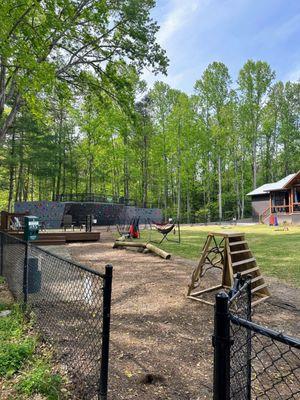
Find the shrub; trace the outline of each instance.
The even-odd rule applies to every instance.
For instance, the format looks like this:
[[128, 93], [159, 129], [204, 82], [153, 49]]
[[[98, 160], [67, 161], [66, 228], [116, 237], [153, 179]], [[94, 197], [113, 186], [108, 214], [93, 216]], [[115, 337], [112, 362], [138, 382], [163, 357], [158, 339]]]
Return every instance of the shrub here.
[[35, 348], [35, 340], [32, 338], [27, 338], [20, 342], [4, 342], [0, 343], [0, 376], [5, 376], [9, 377], [19, 370], [25, 360], [32, 356]]
[[61, 393], [62, 377], [58, 374], [52, 373], [49, 361], [47, 360], [39, 359], [32, 365], [30, 371], [25, 373], [19, 382], [17, 386], [17, 390], [21, 393], [28, 396], [35, 394], [40, 394], [44, 396], [49, 400], [57, 400], [62, 398]]

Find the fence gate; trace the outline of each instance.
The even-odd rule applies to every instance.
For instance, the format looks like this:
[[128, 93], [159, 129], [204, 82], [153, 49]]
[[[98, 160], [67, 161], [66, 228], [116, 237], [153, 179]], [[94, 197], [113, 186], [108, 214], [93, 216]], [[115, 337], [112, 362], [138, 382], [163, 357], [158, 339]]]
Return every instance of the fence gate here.
[[214, 400], [248, 400], [252, 399], [269, 400], [281, 400], [300, 399], [300, 340], [266, 328], [251, 321], [251, 279], [244, 281], [238, 277], [233, 288], [229, 294], [222, 292], [216, 296], [215, 315], [215, 326], [213, 339], [214, 353]]

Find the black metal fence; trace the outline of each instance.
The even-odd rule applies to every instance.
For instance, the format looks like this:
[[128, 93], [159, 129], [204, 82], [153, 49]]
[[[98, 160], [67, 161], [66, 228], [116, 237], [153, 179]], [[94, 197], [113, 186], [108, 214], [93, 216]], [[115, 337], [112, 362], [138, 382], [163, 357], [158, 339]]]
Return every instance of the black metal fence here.
[[224, 292], [220, 293], [216, 296], [215, 316], [215, 328], [213, 340], [214, 350], [214, 400], [248, 400], [252, 399], [271, 400], [280, 399], [284, 400], [293, 399], [300, 399], [300, 340], [266, 328], [251, 321], [251, 280], [242, 281], [235, 281], [235, 289], [228, 294]]
[[60, 202], [95, 202], [113, 204], [119, 204], [128, 206], [132, 206], [144, 208], [153, 208], [158, 207], [158, 203], [156, 201], [150, 202], [152, 201], [145, 202], [134, 199], [130, 199], [125, 197], [121, 197], [114, 195], [109, 194], [89, 193], [76, 193], [70, 194], [60, 194], [55, 196], [55, 201]]
[[0, 237], [0, 261], [1, 273], [6, 279], [10, 289], [17, 300], [27, 305], [28, 309], [33, 311], [36, 317], [36, 322], [44, 338], [49, 341], [54, 342], [58, 361], [62, 365], [66, 368], [70, 383], [72, 394], [72, 399], [107, 399], [108, 363], [111, 292], [112, 278], [112, 267], [107, 265], [103, 274], [69, 260], [52, 254], [45, 250], [1, 232]]

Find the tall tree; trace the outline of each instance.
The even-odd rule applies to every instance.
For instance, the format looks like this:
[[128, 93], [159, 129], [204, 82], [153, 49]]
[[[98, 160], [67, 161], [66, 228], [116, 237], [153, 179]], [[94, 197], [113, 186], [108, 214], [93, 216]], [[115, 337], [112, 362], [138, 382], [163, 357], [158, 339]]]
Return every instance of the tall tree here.
[[239, 73], [238, 84], [241, 95], [242, 109], [242, 114], [245, 121], [245, 127], [247, 131], [246, 133], [251, 146], [252, 158], [253, 189], [257, 187], [257, 171], [258, 167], [257, 162], [258, 141], [261, 131], [262, 113], [266, 98], [266, 96], [269, 92], [272, 82], [275, 77], [275, 72], [271, 70], [271, 67], [267, 62], [248, 60]]
[[[156, 42], [157, 24], [150, 18], [150, 12], [155, 4], [155, 0], [117, 0], [113, 1], [91, 0], [51, 0], [46, 2], [27, 0], [20, 2], [16, 0], [1, 1], [0, 12], [1, 27], [0, 38], [0, 141], [4, 137], [14, 122], [22, 104], [33, 105], [36, 96], [52, 90], [57, 80], [64, 82], [75, 88], [82, 88], [86, 85], [109, 94], [117, 101], [119, 81], [110, 66], [122, 60], [138, 70], [149, 67], [155, 72], [160, 71], [165, 72], [167, 61], [165, 53]], [[96, 79], [91, 79], [91, 70]]]
[[207, 101], [207, 111], [211, 117], [209, 122], [211, 129], [211, 133], [214, 137], [214, 141], [218, 152], [217, 157], [218, 183], [218, 198], [219, 220], [221, 221], [223, 216], [222, 207], [222, 150], [224, 147], [222, 143], [224, 139], [223, 137], [224, 125], [222, 115], [222, 111], [228, 101], [231, 81], [228, 69], [223, 63], [217, 62], [211, 63], [203, 73], [201, 80], [197, 81], [195, 87], [196, 91], [201, 92]]

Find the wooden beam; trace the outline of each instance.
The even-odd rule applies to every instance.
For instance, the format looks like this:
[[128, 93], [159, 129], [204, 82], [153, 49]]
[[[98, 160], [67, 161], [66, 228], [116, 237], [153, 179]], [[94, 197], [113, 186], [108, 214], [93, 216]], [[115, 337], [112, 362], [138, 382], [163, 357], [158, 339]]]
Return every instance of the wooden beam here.
[[137, 242], [131, 242], [119, 241], [115, 241], [113, 248], [122, 247], [134, 247], [145, 248], [146, 246], [146, 244], [145, 243]]
[[147, 243], [146, 246], [147, 249], [156, 254], [165, 259], [169, 259], [171, 258], [171, 254], [166, 252], [163, 250], [153, 245], [154, 244]]
[[214, 303], [200, 298], [194, 297], [190, 295], [191, 296], [186, 296], [190, 299], [195, 300], [201, 302], [205, 304], [207, 304], [211, 306], [214, 306]]
[[192, 293], [188, 296], [187, 297], [193, 296], [197, 296], [201, 294], [210, 292], [215, 290], [220, 289], [224, 286], [221, 285], [217, 285], [215, 286]]

